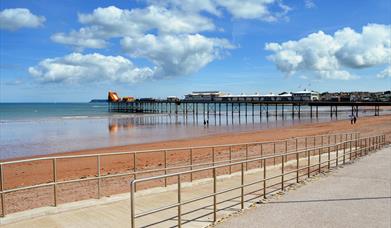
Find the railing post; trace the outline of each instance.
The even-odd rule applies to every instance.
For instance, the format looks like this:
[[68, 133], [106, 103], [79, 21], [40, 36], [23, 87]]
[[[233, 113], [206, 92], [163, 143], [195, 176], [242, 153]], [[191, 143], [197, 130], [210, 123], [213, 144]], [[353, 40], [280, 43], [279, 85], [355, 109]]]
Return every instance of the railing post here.
[[54, 204], [55, 208], [57, 205], [57, 161], [55, 157], [52, 161], [53, 171], [53, 180], [54, 184], [53, 187]]
[[368, 142], [368, 152], [370, 152], [374, 150], [375, 149], [374, 147], [375, 139], [374, 141], [374, 136], [369, 136], [368, 138], [367, 136]]
[[[164, 174], [167, 175], [167, 150], [164, 150]], [[166, 188], [167, 186], [167, 177], [164, 178], [164, 184]]]
[[[285, 140], [285, 155], [288, 151], [288, 140]], [[285, 163], [288, 159], [287, 158], [287, 155], [283, 156], [285, 157]]]
[[[277, 154], [276, 153], [276, 146], [274, 141], [273, 143], [273, 155]], [[276, 157], [275, 156], [273, 157], [274, 165], [276, 165]]]
[[331, 163], [330, 159], [331, 161], [331, 153], [330, 138], [330, 134], [328, 137], [328, 170], [330, 170]]
[[[246, 144], [246, 149], [245, 153], [246, 151], [245, 158], [247, 162], [248, 159], [248, 144]], [[248, 164], [246, 161], [246, 172], [248, 169]]]
[[365, 154], [368, 155], [368, 138], [365, 138], [364, 145], [365, 143]]
[[339, 146], [337, 143], [335, 147], [336, 147], [336, 168], [338, 166], [339, 154]]
[[263, 171], [263, 198], [266, 199], [266, 159], [263, 159], [263, 166], [264, 164]]
[[[4, 168], [3, 164], [0, 164], [0, 178], [1, 184], [0, 182], [1, 191], [3, 192], [4, 190]], [[4, 194], [5, 193], [1, 193], [1, 205], [2, 213], [2, 217], [5, 217], [6, 213], [5, 212], [5, 204], [4, 200], [5, 200]]]
[[[263, 154], [263, 145], [261, 142], [260, 147], [260, 155], [262, 158]], [[262, 169], [262, 165], [263, 161], [260, 162], [260, 166]]]
[[[190, 170], [193, 170], [193, 151], [191, 147], [190, 150]], [[192, 183], [193, 179], [193, 172], [191, 172], [190, 175], [190, 180]]]
[[[229, 163], [232, 163], [232, 148], [233, 147], [229, 146]], [[231, 176], [232, 172], [232, 167], [230, 164], [229, 169], [229, 173]]]
[[177, 197], [178, 201], [178, 227], [180, 228], [182, 223], [181, 222], [181, 178], [179, 173], [177, 176], [178, 180], [177, 181], [178, 187], [177, 187], [178, 189], [178, 193], [177, 191], [178, 195]]
[[321, 173], [321, 157], [322, 153], [321, 155], [321, 149], [319, 149], [319, 173]]
[[[136, 170], [137, 172], [136, 165], [136, 154], [134, 151], [133, 156], [133, 174], [134, 172], [133, 179], [135, 180], [137, 179]], [[134, 185], [134, 189], [135, 193], [137, 191], [136, 186], [137, 185]]]
[[244, 164], [242, 161], [241, 166], [241, 208], [243, 211], [244, 207]]
[[[212, 164], [214, 167], [215, 163], [215, 147], [212, 147]], [[230, 164], [231, 162], [231, 156], [230, 158]]]
[[284, 155], [282, 155], [281, 158], [281, 175], [282, 173], [281, 178], [281, 189], [283, 192], [284, 188], [284, 172], [285, 174], [284, 166], [284, 162], [285, 164], [284, 159]]
[[309, 179], [310, 175], [310, 163], [311, 165], [310, 158], [310, 154], [308, 150], [306, 150], [307, 154], [307, 176]]
[[299, 183], [299, 154], [296, 150], [296, 182]]
[[349, 144], [349, 150], [350, 148], [349, 157], [350, 162], [352, 159], [352, 142], [350, 139]]
[[131, 228], [135, 228], [135, 208], [134, 195], [135, 183], [132, 181], [130, 185], [130, 203], [131, 219]]
[[217, 181], [216, 172], [216, 168], [213, 168], [213, 194], [214, 192], [213, 199], [213, 222], [216, 222], [217, 220], [217, 194], [216, 196], [217, 188]]
[[345, 151], [346, 143], [347, 142], [343, 142], [343, 164], [345, 164], [345, 157], [346, 149]]
[[307, 153], [308, 155], [308, 151], [307, 148], [308, 150], [307, 146], [308, 148], [307, 136], [305, 138], [305, 149], [306, 153], [305, 156], [308, 156]]
[[377, 149], [381, 148], [379, 146], [379, 136], [376, 136], [376, 149]]
[[100, 160], [100, 155], [97, 155], [97, 167], [98, 183], [98, 199], [100, 199], [101, 195], [101, 180], [100, 176], [101, 178], [100, 167], [101, 167]]

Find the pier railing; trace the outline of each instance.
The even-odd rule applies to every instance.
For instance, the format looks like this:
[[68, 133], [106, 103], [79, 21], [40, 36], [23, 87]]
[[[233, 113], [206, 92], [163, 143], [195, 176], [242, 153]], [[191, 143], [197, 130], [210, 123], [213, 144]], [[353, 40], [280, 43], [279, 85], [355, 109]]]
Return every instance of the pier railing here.
[[[0, 187], [1, 213], [3, 217], [7, 214], [43, 206], [56, 206], [62, 203], [92, 198], [98, 198], [123, 192], [129, 192], [129, 180], [164, 174], [164, 175], [185, 170], [192, 170], [219, 165], [224, 165], [251, 159], [257, 159], [266, 155], [275, 155], [282, 152], [286, 153], [284, 161], [292, 160], [290, 151], [311, 150], [320, 147], [325, 147], [352, 140], [357, 140], [361, 134], [354, 132], [327, 135], [320, 135], [291, 138], [282, 140], [206, 146], [175, 148], [95, 154], [44, 157], [4, 162], [0, 162]], [[139, 190], [151, 187], [166, 186], [174, 182], [169, 177], [148, 186], [138, 186]], [[189, 181], [205, 178], [201, 175], [193, 175], [192, 173], [189, 176]], [[110, 170], [107, 166], [111, 164], [123, 166], [120, 170]], [[79, 198], [75, 196], [77, 190], [89, 193]], [[257, 165], [245, 164], [245, 170], [257, 168]], [[235, 172], [235, 167], [231, 166], [225, 171], [229, 174]], [[46, 170], [38, 173], [34, 170], [34, 166]], [[279, 156], [275, 156], [270, 162], [275, 165]], [[42, 199], [45, 203], [36, 204]], [[83, 165], [82, 161], [87, 162], [88, 166]], [[70, 174], [76, 170], [79, 174]], [[104, 190], [109, 187], [116, 190]], [[261, 168], [265, 164], [259, 164]], [[138, 191], [135, 187], [132, 191]], [[43, 180], [34, 180], [39, 178]], [[34, 198], [31, 193], [35, 194]]]
[[[277, 189], [282, 191], [286, 189], [289, 182], [299, 183], [301, 177], [309, 177], [331, 169], [333, 166], [337, 167], [348, 162], [368, 154], [373, 151], [381, 148], [386, 142], [385, 135], [377, 135], [369, 137], [349, 139], [332, 144], [317, 146], [310, 148], [302, 149], [290, 152], [286, 151], [278, 151], [278, 154], [274, 154], [240, 161], [203, 168], [156, 176], [143, 178], [132, 180], [130, 184], [131, 227], [136, 228], [136, 219], [168, 210], [177, 209], [174, 214], [170, 213], [169, 218], [165, 218], [161, 222], [172, 221], [168, 226], [175, 226], [180, 227], [183, 223], [182, 216], [191, 214], [198, 210], [207, 209], [208, 213], [197, 218], [213, 214], [211, 222], [212, 223], [217, 221], [218, 205], [224, 202], [240, 199], [239, 205], [240, 209], [244, 209], [245, 196], [259, 192], [257, 199], [266, 199], [268, 193], [267, 190], [276, 186], [281, 186]], [[176, 202], [170, 204], [170, 200], [161, 197], [163, 206], [162, 207], [136, 211], [137, 199], [135, 193], [137, 185], [147, 182], [155, 182], [159, 180], [167, 180], [167, 178], [175, 179], [171, 189], [176, 195]], [[183, 184], [190, 181], [187, 177], [201, 172], [206, 172], [210, 173], [212, 193], [200, 195], [189, 199], [184, 200], [182, 194], [184, 190]], [[217, 185], [219, 183], [218, 178], [226, 174], [219, 172], [222, 169], [230, 169], [235, 166], [240, 168], [235, 171], [240, 177], [235, 179], [238, 183], [233, 187], [226, 189], [218, 190]], [[261, 178], [255, 181], [245, 183], [246, 173], [246, 167], [251, 163], [263, 164], [263, 166], [258, 166], [257, 172]], [[268, 162], [279, 159], [278, 166], [279, 174], [272, 173], [270, 177]], [[240, 189], [239, 194], [219, 202], [218, 203], [217, 196]], [[199, 208], [187, 212], [183, 212], [182, 207], [196, 202], [200, 202]], [[250, 192], [244, 191], [254, 185], [255, 189]], [[158, 221], [155, 221], [157, 217], [156, 215], [153, 220], [153, 224], [162, 224]], [[274, 181], [272, 185], [267, 183], [280, 177], [280, 180]], [[286, 160], [286, 157], [294, 157], [290, 160]], [[287, 169], [288, 165], [293, 166], [293, 168]], [[143, 224], [144, 227], [152, 224]], [[192, 221], [188, 217], [187, 222]], [[152, 220], [145, 220], [150, 223]], [[209, 207], [212, 207], [211, 213]], [[205, 202], [206, 199], [211, 201]]]

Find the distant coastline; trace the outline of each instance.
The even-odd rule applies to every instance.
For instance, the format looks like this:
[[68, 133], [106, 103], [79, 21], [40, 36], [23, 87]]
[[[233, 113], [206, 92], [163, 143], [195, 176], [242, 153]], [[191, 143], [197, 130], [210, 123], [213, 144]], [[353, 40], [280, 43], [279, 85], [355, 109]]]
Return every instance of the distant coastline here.
[[106, 99], [93, 99], [88, 103], [106, 103], [109, 101]]

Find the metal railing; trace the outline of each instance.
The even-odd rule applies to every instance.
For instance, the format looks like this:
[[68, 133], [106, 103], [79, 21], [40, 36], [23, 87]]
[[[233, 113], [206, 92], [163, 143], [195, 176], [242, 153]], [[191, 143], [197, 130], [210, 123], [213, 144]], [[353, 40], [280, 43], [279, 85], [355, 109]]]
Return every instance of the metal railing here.
[[[211, 166], [256, 158], [268, 154], [276, 154], [277, 147], [283, 147], [285, 152], [298, 150], [315, 148], [319, 145], [330, 145], [330, 144], [359, 138], [360, 133], [354, 132], [342, 133], [327, 135], [321, 135], [298, 137], [288, 139], [272, 141], [231, 144], [191, 147], [136, 151], [118, 152], [99, 154], [53, 156], [12, 161], [0, 162], [0, 194], [2, 217], [6, 216], [6, 194], [27, 190], [48, 187], [53, 187], [53, 206], [58, 206], [58, 186], [61, 185], [91, 181], [97, 181], [96, 187], [97, 189], [97, 199], [101, 198], [102, 179], [115, 178], [130, 176], [134, 179], [139, 175], [151, 174], [159, 172], [166, 174], [173, 171], [187, 169], [192, 170], [200, 167]], [[17, 164], [27, 164], [41, 161], [47, 161], [51, 163], [48, 167], [48, 172], [51, 172], [52, 180], [46, 183], [35, 184], [10, 188], [6, 188], [7, 177], [5, 174], [6, 167]], [[84, 159], [87, 158], [94, 158], [96, 163], [96, 174], [81, 178], [62, 180], [58, 177], [58, 163], [63, 160], [72, 159]], [[122, 172], [111, 174], [109, 172], [103, 173], [102, 161], [106, 158], [112, 156], [118, 156], [121, 155], [129, 155], [130, 166], [132, 170], [129, 172]], [[139, 162], [141, 154], [153, 153], [156, 157], [158, 154], [163, 156], [163, 168], [158, 168], [148, 169], [140, 166]], [[178, 164], [168, 162], [168, 153], [176, 153], [174, 152], [188, 153], [188, 158]], [[196, 163], [194, 153], [198, 150], [207, 150], [206, 158], [212, 161], [200, 162]], [[228, 159], [224, 160], [217, 160], [218, 149], [225, 149], [224, 151], [220, 151], [220, 155], [227, 152]], [[249, 155], [249, 148], [259, 146], [259, 154], [253, 155]], [[232, 156], [240, 152], [244, 152], [243, 156], [236, 158]], [[168, 184], [167, 177], [164, 180], [164, 187]], [[235, 147], [240, 147], [240, 150], [234, 151]], [[189, 178], [193, 181], [192, 173]], [[232, 173], [231, 166], [228, 173]], [[274, 157], [274, 164], [277, 162]], [[184, 161], [188, 164], [183, 165]], [[13, 205], [17, 202], [11, 202]], [[265, 148], [269, 146], [268, 150]]]
[[[332, 144], [298, 150], [292, 152], [282, 151], [278, 154], [269, 155], [242, 161], [233, 162], [228, 164], [216, 165], [212, 167], [203, 168], [168, 174], [132, 180], [130, 184], [131, 189], [130, 194], [131, 222], [132, 228], [136, 228], [136, 219], [142, 217], [171, 209], [177, 208], [177, 215], [172, 217], [177, 219], [177, 226], [181, 228], [182, 222], [182, 206], [209, 198], [213, 198], [213, 222], [217, 222], [217, 196], [229, 192], [240, 189], [240, 195], [230, 199], [240, 198], [241, 210], [244, 206], [245, 188], [251, 186], [262, 183], [264, 184], [257, 191], [262, 192], [261, 197], [266, 199], [267, 193], [267, 187], [266, 182], [276, 178], [281, 178], [281, 182], [277, 183], [281, 185], [281, 190], [285, 190], [285, 177], [290, 174], [296, 174], [296, 182], [299, 183], [300, 172], [305, 171], [305, 176], [310, 177], [314, 170], [311, 171], [311, 168], [317, 167], [317, 173], [321, 173], [322, 168], [330, 169], [333, 161], [336, 167], [341, 164], [345, 164], [349, 158], [349, 161], [365, 155], [374, 150], [381, 148], [385, 143], [385, 135], [378, 135], [376, 136], [351, 139]], [[175, 178], [177, 187], [177, 202], [166, 206], [146, 211], [136, 214], [135, 205], [135, 193], [136, 185], [145, 182], [154, 181], [168, 178]], [[213, 193], [208, 194], [184, 201], [181, 199], [182, 185], [184, 182], [181, 177], [202, 171], [212, 171], [213, 185]], [[217, 191], [217, 177], [216, 170], [218, 169], [236, 166], [240, 166], [240, 185], [232, 188]], [[264, 168], [259, 170], [263, 173], [263, 179], [244, 184], [245, 165], [253, 162], [261, 162]], [[267, 177], [266, 160], [278, 158], [281, 160], [281, 174]], [[287, 161], [285, 156], [295, 156], [291, 161], [296, 161], [296, 166], [294, 170], [286, 172], [285, 164]], [[305, 154], [304, 159], [308, 161], [304, 167], [300, 167], [299, 163], [304, 157], [300, 158], [300, 154]], [[311, 164], [311, 158], [319, 158], [315, 164]], [[327, 154], [327, 159], [322, 161], [322, 155]], [[318, 151], [317, 154], [311, 155], [311, 151], [315, 152]], [[331, 158], [331, 153], [335, 153], [335, 157]]]

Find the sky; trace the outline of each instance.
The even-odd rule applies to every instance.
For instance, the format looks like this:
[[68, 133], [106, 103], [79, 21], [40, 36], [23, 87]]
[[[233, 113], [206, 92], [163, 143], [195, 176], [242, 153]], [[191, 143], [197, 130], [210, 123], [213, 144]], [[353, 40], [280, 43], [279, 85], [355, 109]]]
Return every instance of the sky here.
[[169, 96], [182, 96], [193, 91], [216, 90], [234, 94], [275, 93], [305, 89], [319, 91], [382, 91], [391, 89], [391, 1], [387, 0], [295, 0], [150, 0], [118, 1], [38, 0], [32, 1], [0, 0], [0, 102], [86, 102], [95, 98], [106, 98], [108, 90], [117, 91], [120, 96], [151, 97], [162, 98]]

